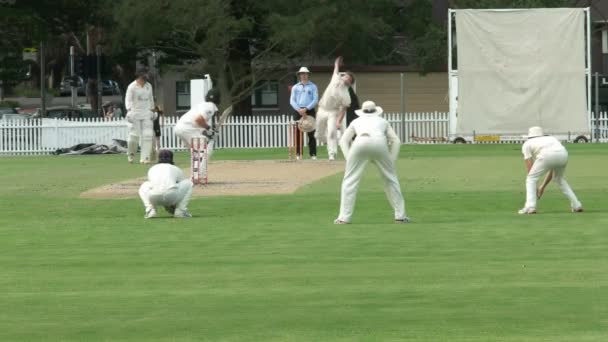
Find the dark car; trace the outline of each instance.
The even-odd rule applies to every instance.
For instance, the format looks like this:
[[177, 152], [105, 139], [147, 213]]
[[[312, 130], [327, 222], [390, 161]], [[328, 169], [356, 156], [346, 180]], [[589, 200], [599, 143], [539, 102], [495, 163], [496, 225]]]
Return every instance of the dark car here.
[[[70, 79], [69, 77], [65, 77], [61, 82], [60, 87], [60, 95], [63, 96], [67, 96], [71, 95], [71, 86]], [[85, 95], [86, 91], [86, 85], [84, 79], [81, 77], [77, 76], [76, 79], [77, 80], [76, 84], [77, 94], [83, 96], [81, 95]]]
[[102, 83], [102, 91], [103, 95], [120, 95], [120, 91], [119, 86], [117, 82], [112, 80], [103, 80]]
[[[89, 118], [93, 117], [93, 112], [89, 110], [81, 108], [66, 106], [58, 106], [56, 107], [50, 107], [46, 109], [46, 114], [43, 118], [73, 119]], [[42, 118], [42, 113], [40, 109], [37, 109], [35, 113], [32, 116], [32, 118]]]

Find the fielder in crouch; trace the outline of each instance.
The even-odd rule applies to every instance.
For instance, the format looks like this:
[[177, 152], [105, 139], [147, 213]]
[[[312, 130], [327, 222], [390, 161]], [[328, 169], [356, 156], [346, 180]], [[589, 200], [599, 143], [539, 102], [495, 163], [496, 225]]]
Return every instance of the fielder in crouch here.
[[338, 128], [341, 124], [337, 119], [343, 117], [347, 107], [351, 105], [351, 100], [348, 89], [354, 81], [354, 77], [352, 73], [348, 72], [340, 76], [339, 69], [342, 62], [342, 56], [336, 58], [331, 81], [324, 92], [319, 104], [316, 121], [316, 139], [326, 143], [330, 161], [336, 159], [338, 141], [337, 132]]
[[[550, 136], [545, 136], [541, 127], [530, 127], [527, 140], [522, 147], [522, 151], [527, 169], [526, 186], [526, 201], [524, 207], [517, 212], [520, 214], [535, 214], [537, 202], [544, 192], [545, 188], [552, 179], [557, 183], [560, 189], [569, 200], [572, 212], [582, 212], [583, 208], [581, 203], [576, 196], [564, 177], [565, 172], [568, 160], [568, 152], [557, 138]], [[539, 178], [547, 172], [547, 175], [541, 186], [537, 190], [536, 186]]]
[[346, 160], [345, 172], [342, 184], [341, 195], [340, 213], [334, 224], [346, 224], [351, 223], [358, 187], [366, 165], [370, 161], [377, 166], [384, 181], [384, 189], [390, 204], [393, 208], [395, 223], [407, 223], [411, 220], [406, 216], [404, 200], [395, 168], [395, 162], [398, 156], [400, 147], [400, 140], [388, 122], [379, 115], [384, 111], [372, 101], [367, 101], [362, 104], [362, 109], [354, 111], [359, 117], [350, 124], [341, 138], [340, 145]]
[[146, 164], [150, 163], [154, 136], [153, 125], [153, 121], [158, 114], [154, 110], [155, 106], [154, 102], [152, 86], [147, 82], [148, 76], [146, 70], [139, 70], [136, 75], [136, 79], [128, 86], [125, 97], [125, 104], [127, 111], [126, 117], [129, 129], [128, 146], [128, 162], [132, 163], [139, 144], [141, 145], [140, 162]]
[[140, 197], [145, 207], [145, 218], [149, 219], [157, 216], [157, 207], [162, 206], [171, 214], [177, 218], [188, 218], [193, 216], [186, 210], [193, 191], [193, 185], [190, 179], [185, 176], [181, 169], [173, 165], [173, 153], [169, 150], [159, 150], [159, 162], [148, 170], [148, 180], [142, 184], [139, 190]]

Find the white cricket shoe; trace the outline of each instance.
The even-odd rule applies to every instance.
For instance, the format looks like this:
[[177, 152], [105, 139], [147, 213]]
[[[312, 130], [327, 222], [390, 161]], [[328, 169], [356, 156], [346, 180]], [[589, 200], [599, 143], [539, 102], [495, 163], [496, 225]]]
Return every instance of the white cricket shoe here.
[[157, 212], [156, 212], [155, 208], [148, 208], [146, 211], [144, 218], [147, 219], [153, 218], [157, 216]]
[[344, 221], [339, 219], [335, 219], [334, 222], [334, 224], [350, 224], [350, 222]]
[[334, 161], [335, 159], [335, 155], [334, 153], [330, 153], [329, 156], [329, 161]]
[[396, 219], [395, 218], [394, 223], [399, 224], [404, 224], [412, 222], [410, 221], [412, 220], [408, 217], [405, 217], [401, 219]]
[[134, 159], [134, 155], [132, 154], [128, 154], [128, 161], [129, 163], [133, 163]]
[[312, 157], [311, 155], [311, 159], [313, 160], [317, 160], [317, 157], [313, 155]]
[[572, 212], [575, 213], [580, 213], [584, 211], [582, 206], [580, 207], [572, 208]]
[[535, 208], [529, 207], [524, 207], [518, 211], [518, 214], [524, 215], [529, 214], [535, 214], [537, 213]]
[[175, 212], [174, 217], [177, 218], [191, 218], [192, 216], [187, 210], [183, 210], [177, 209]]

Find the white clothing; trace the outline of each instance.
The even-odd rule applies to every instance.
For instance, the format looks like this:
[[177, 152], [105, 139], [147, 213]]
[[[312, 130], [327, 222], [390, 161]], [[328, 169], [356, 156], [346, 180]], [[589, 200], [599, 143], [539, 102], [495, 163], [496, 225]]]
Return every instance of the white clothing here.
[[559, 140], [552, 136], [541, 136], [528, 139], [522, 146], [522, 152], [524, 156], [524, 159], [529, 159], [531, 158], [535, 160], [539, 158], [544, 154], [552, 152], [566, 152], [565, 147], [561, 144]]
[[328, 153], [331, 159], [337, 155], [338, 143], [338, 130], [336, 126], [338, 114], [338, 111], [327, 111], [323, 109], [319, 108], [317, 112], [316, 119], [316, 124], [315, 137], [318, 142], [322, 142], [327, 144]]
[[176, 212], [187, 212], [187, 206], [192, 195], [193, 185], [190, 179], [185, 176], [181, 169], [173, 165], [165, 163], [155, 165], [148, 170], [148, 180], [142, 184], [139, 190], [140, 197], [146, 209], [156, 209], [157, 206], [169, 207], [176, 206]]
[[[350, 222], [353, 214], [358, 187], [366, 165], [370, 161], [377, 166], [384, 181], [384, 190], [390, 203], [394, 210], [394, 218], [399, 221], [406, 218], [405, 204], [395, 168], [395, 162], [399, 153], [400, 141], [388, 121], [376, 115], [363, 115], [351, 122], [340, 140], [340, 146], [346, 159], [346, 166], [341, 191], [341, 199], [340, 212], [338, 219], [345, 222]], [[352, 140], [356, 133], [356, 139]]]
[[152, 86], [147, 81], [142, 88], [136, 81], [134, 81], [128, 86], [125, 97], [125, 106], [127, 110], [127, 116], [130, 121], [145, 119], [154, 120], [155, 113], [153, 112], [155, 104], [154, 105], [153, 91]]
[[138, 146], [141, 146], [140, 162], [150, 162], [153, 145], [154, 136], [153, 125], [153, 121], [146, 119], [139, 119], [133, 121], [128, 124], [129, 131], [128, 144], [128, 154], [133, 157], [137, 151]]
[[582, 205], [565, 179], [564, 176], [568, 160], [568, 153], [564, 146], [555, 137], [549, 136], [542, 136], [528, 139], [522, 146], [522, 151], [525, 160], [532, 159], [534, 162], [526, 178], [526, 202], [524, 208], [536, 208], [537, 202], [537, 183], [540, 178], [549, 171], [554, 172], [552, 180], [556, 182], [560, 189], [569, 200], [572, 209], [583, 207]]
[[345, 110], [346, 108], [350, 106], [350, 96], [348, 92], [348, 86], [345, 85], [339, 73], [334, 73], [331, 79], [329, 84], [325, 90], [321, 99], [319, 102], [319, 109], [320, 108], [330, 111], [337, 111], [341, 109]]
[[196, 121], [199, 116], [204, 118], [211, 129], [213, 124], [212, 119], [215, 114], [218, 110], [217, 106], [211, 102], [202, 102], [197, 105], [181, 116], [177, 123], [176, 122], [176, 127], [187, 128], [197, 128], [200, 132], [203, 128], [196, 123]]
[[[217, 106], [211, 102], [202, 102], [181, 116], [174, 128], [175, 135], [181, 139], [186, 146], [190, 147], [191, 145], [192, 138], [197, 137], [201, 137], [202, 133], [205, 129], [197, 124], [196, 121], [199, 116], [204, 118], [209, 126], [210, 130], [213, 126], [213, 117], [218, 110]], [[213, 154], [214, 140], [209, 140], [205, 137], [201, 142], [202, 145], [205, 141], [207, 144], [207, 158], [209, 162], [209, 159]]]
[[316, 120], [316, 127], [315, 138], [327, 144], [328, 152], [330, 159], [336, 156], [338, 143], [336, 123], [339, 113], [346, 110], [350, 105], [350, 96], [348, 92], [348, 88], [342, 80], [340, 74], [334, 73], [330, 82], [324, 92], [319, 104]]
[[127, 111], [126, 119], [129, 122], [128, 153], [130, 161], [137, 151], [138, 146], [141, 146], [140, 162], [150, 162], [153, 145], [153, 139], [154, 135], [153, 128], [153, 121], [157, 113], [153, 112], [154, 107], [154, 103], [152, 86], [147, 82], [142, 86], [138, 85], [137, 81], [134, 81], [128, 86], [125, 97], [125, 104]]

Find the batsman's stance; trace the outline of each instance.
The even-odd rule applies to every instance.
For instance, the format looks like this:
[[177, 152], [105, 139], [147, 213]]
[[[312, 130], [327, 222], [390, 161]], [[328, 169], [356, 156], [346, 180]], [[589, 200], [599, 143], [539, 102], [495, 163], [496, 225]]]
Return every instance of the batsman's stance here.
[[[583, 208], [581, 203], [565, 179], [564, 175], [568, 160], [568, 152], [557, 138], [550, 136], [545, 136], [541, 127], [529, 127], [527, 142], [522, 145], [522, 150], [528, 173], [526, 179], [526, 202], [523, 208], [518, 211], [519, 214], [535, 214], [537, 201], [543, 195], [545, 188], [552, 179], [557, 183], [560, 189], [569, 200], [572, 212], [582, 212]], [[536, 189], [537, 181], [544, 173], [548, 174], [538, 190]]]
[[203, 136], [207, 139], [207, 158], [210, 159], [213, 151], [213, 138], [216, 132], [213, 128], [213, 117], [218, 110], [218, 106], [220, 102], [220, 96], [219, 91], [215, 88], [211, 88], [205, 96], [205, 101], [195, 106], [189, 111], [182, 115], [176, 124], [174, 130], [175, 134], [183, 141], [186, 146], [191, 147], [192, 138]]
[[188, 212], [187, 207], [191, 197], [193, 189], [193, 185], [190, 179], [184, 175], [181, 169], [173, 165], [173, 153], [169, 150], [159, 150], [158, 163], [150, 168], [148, 172], [148, 180], [142, 184], [139, 190], [140, 197], [145, 207], [145, 219], [156, 217], [157, 213], [156, 208], [162, 206], [172, 215], [177, 218], [189, 218], [193, 216]]
[[359, 117], [352, 121], [341, 138], [340, 145], [346, 160], [345, 172], [342, 184], [341, 195], [340, 213], [334, 224], [346, 224], [351, 223], [358, 187], [366, 165], [370, 161], [377, 166], [384, 181], [384, 189], [390, 204], [394, 210], [394, 217], [395, 223], [407, 223], [411, 220], [406, 216], [404, 200], [395, 168], [395, 162], [398, 156], [401, 142], [387, 120], [379, 116], [384, 110], [371, 101], [367, 101], [362, 104], [362, 109], [354, 111]]

